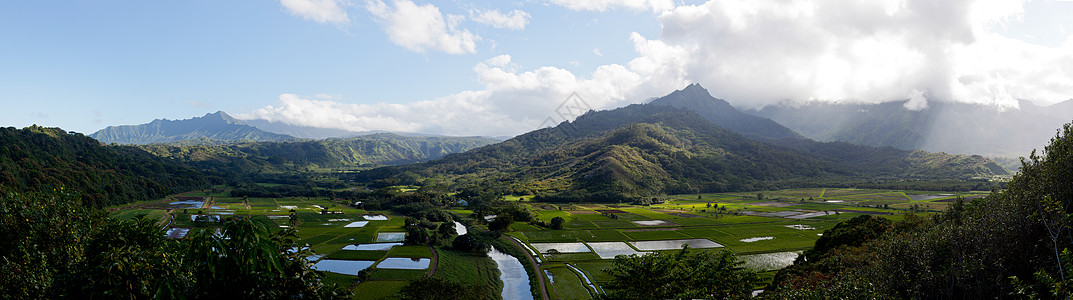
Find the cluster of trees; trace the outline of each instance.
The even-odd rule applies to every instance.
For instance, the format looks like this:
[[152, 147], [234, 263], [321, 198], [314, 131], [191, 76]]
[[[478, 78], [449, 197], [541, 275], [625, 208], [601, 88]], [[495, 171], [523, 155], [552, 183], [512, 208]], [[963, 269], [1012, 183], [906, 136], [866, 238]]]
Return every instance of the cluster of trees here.
[[219, 236], [210, 230], [201, 231], [183, 240], [167, 240], [153, 220], [139, 218], [124, 220], [110, 218], [102, 211], [85, 207], [76, 194], [58, 191], [46, 193], [10, 193], [0, 196], [0, 271], [0, 294], [15, 299], [53, 299], [95, 297], [137, 299], [208, 299], [213, 298], [249, 299], [256, 298], [278, 299], [287, 298], [334, 299], [348, 298], [347, 292], [332, 286], [325, 286], [307, 258], [311, 252], [298, 246], [294, 230], [275, 232], [246, 218], [233, 218], [224, 222]]
[[993, 192], [989, 197], [955, 202], [944, 212], [928, 217], [910, 215], [898, 222], [864, 216], [839, 225], [829, 231], [793, 265], [781, 271], [768, 289], [770, 297], [781, 298], [985, 298], [1013, 296], [1019, 298], [1068, 298], [1073, 292], [1073, 261], [1069, 251], [1073, 246], [1073, 227], [1070, 222], [1073, 211], [1073, 146], [1073, 129], [1067, 124], [1040, 155], [1033, 154], [1023, 162], [1021, 172], [1010, 181], [1005, 190]]
[[757, 273], [742, 267], [743, 263], [730, 251], [709, 252], [705, 251], [691, 251], [685, 246], [678, 253], [649, 253], [642, 256], [633, 255], [616, 257], [611, 267], [606, 270], [613, 280], [603, 286], [607, 294], [605, 298], [610, 299], [730, 299], [750, 297], [755, 285], [761, 283]]

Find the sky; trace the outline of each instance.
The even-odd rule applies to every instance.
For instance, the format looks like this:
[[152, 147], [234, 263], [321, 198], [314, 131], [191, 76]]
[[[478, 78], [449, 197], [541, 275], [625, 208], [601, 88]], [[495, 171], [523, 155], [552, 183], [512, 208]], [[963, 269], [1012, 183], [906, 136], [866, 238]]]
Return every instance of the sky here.
[[1073, 98], [1073, 0], [718, 0], [702, 1], [658, 0], [433, 1], [413, 0], [284, 0], [90, 1], [0, 0], [0, 126], [24, 127], [34, 124], [90, 134], [107, 126], [146, 123], [158, 118], [185, 119], [221, 110], [241, 119], [260, 119], [297, 125], [360, 131], [382, 130], [451, 135], [511, 136], [576, 117], [569, 108], [608, 109], [646, 101], [696, 82], [716, 96], [744, 109], [815, 102], [871, 103], [906, 100], [905, 109], [926, 109], [932, 101], [980, 103], [1015, 110], [1019, 99], [1046, 105]]

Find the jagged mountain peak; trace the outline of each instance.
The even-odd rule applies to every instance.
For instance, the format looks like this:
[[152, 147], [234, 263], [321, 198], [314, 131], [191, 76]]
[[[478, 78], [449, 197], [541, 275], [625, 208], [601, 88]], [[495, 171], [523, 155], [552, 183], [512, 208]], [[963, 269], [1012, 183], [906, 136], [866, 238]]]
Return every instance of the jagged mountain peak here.
[[766, 139], [801, 138], [799, 134], [769, 119], [755, 116], [744, 113], [735, 108], [726, 101], [714, 97], [698, 83], [693, 83], [680, 90], [678, 90], [648, 103], [652, 105], [669, 106], [687, 109], [696, 112], [713, 123], [754, 139]]
[[146, 124], [136, 125], [110, 126], [90, 135], [92, 137], [104, 143], [133, 144], [172, 143], [180, 142], [209, 143], [244, 141], [269, 141], [293, 139], [292, 136], [267, 132], [257, 128], [250, 126], [239, 120], [235, 119], [223, 111], [218, 111], [204, 116], [181, 120], [158, 119]]

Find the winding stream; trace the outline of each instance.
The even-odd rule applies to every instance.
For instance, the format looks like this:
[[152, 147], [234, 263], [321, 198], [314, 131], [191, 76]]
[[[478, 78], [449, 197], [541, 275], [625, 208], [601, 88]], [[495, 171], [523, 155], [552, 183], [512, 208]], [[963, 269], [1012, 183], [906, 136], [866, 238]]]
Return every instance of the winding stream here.
[[503, 290], [501, 295], [503, 299], [519, 299], [530, 300], [534, 299], [530, 290], [530, 284], [528, 276], [523, 266], [519, 260], [514, 257], [499, 251], [494, 246], [488, 254], [496, 263], [500, 273], [500, 278], [503, 283]]

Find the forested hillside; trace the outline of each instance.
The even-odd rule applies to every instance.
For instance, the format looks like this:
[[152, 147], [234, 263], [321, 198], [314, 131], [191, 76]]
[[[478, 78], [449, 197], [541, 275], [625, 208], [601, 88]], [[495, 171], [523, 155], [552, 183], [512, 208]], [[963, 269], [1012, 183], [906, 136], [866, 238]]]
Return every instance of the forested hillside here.
[[184, 145], [156, 144], [138, 146], [158, 156], [181, 160], [204, 169], [222, 173], [235, 172], [272, 172], [326, 168], [366, 168], [378, 166], [405, 164], [431, 160], [453, 153], [461, 152], [494, 143], [494, 140], [481, 137], [409, 137], [392, 134], [374, 134], [352, 138], [306, 141], [238, 143], [215, 145]]
[[1020, 174], [1014, 176], [1005, 190], [993, 192], [989, 197], [956, 202], [944, 213], [927, 216], [908, 215], [896, 222], [872, 216], [860, 216], [825, 232], [812, 249], [804, 252], [791, 267], [781, 270], [768, 290], [768, 296], [777, 299], [853, 299], [876, 298], [907, 299], [975, 299], [1011, 297], [1017, 299], [1068, 299], [1073, 293], [1073, 242], [1071, 218], [1073, 214], [1073, 137], [1073, 129], [1068, 123], [1043, 151], [1035, 153], [1025, 160]]
[[61, 129], [33, 126], [22, 129], [0, 128], [0, 190], [7, 192], [22, 192], [49, 191], [62, 188], [77, 193], [85, 204], [98, 207], [162, 197], [168, 194], [205, 187], [211, 179], [188, 166], [155, 156], [139, 148], [128, 146], [103, 146], [98, 141], [78, 133], [69, 133]]
[[817, 185], [856, 181], [871, 182], [875, 179], [966, 179], [1006, 174], [1006, 170], [981, 157], [959, 156], [840, 144], [824, 144], [806, 140], [784, 139], [788, 145], [793, 141], [808, 146], [786, 147], [758, 142], [713, 124], [694, 112], [669, 106], [648, 104], [630, 106], [613, 110], [588, 113], [571, 122], [521, 135], [498, 144], [422, 164], [375, 169], [357, 174], [357, 180], [382, 185], [401, 184], [447, 185], [456, 187], [479, 186], [516, 194], [537, 194], [547, 201], [631, 201], [665, 193], [717, 192]]

